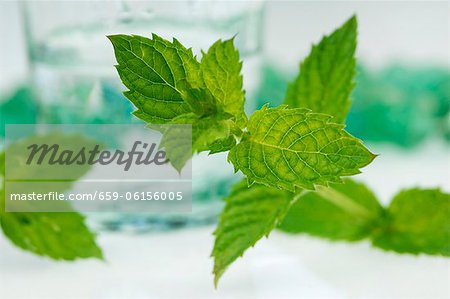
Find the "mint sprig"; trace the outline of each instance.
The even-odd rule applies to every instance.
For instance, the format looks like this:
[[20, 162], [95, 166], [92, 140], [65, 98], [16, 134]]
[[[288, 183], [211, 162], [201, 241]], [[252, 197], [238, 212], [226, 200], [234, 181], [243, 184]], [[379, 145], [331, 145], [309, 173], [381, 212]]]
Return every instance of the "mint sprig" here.
[[[233, 40], [217, 41], [199, 60], [175, 39], [171, 43], [153, 34], [152, 39], [135, 36], [111, 36], [118, 64], [117, 68], [124, 84], [129, 90], [125, 94], [137, 107], [136, 115], [150, 124], [190, 124], [192, 128], [192, 151], [183, 155], [177, 155], [176, 128], [163, 130], [163, 145], [172, 164], [180, 170], [193, 153], [203, 151], [212, 153], [229, 151], [228, 161], [234, 165], [235, 170], [243, 173], [247, 178], [235, 186], [227, 198], [215, 233], [215, 244], [213, 248], [215, 284], [229, 266], [250, 247], [277, 227], [290, 233], [305, 233], [330, 239], [353, 241], [371, 237], [375, 246], [402, 252], [446, 253], [442, 242], [444, 233], [448, 231], [448, 222], [430, 223], [420, 220], [427, 215], [421, 214], [410, 227], [405, 222], [405, 216], [412, 212], [407, 207], [424, 205], [422, 199], [415, 199], [407, 203], [402, 199], [393, 201], [393, 208], [384, 209], [370, 190], [362, 184], [343, 178], [359, 173], [360, 169], [371, 163], [375, 156], [356, 138], [346, 132], [343, 123], [350, 107], [350, 95], [354, 85], [357, 20], [354, 16], [312, 48], [311, 52], [300, 65], [300, 73], [289, 86], [283, 106], [270, 108], [266, 105], [248, 117], [244, 113], [245, 92], [242, 88], [241, 62]], [[433, 194], [437, 198], [444, 198], [436, 204], [441, 208], [448, 204], [447, 195]], [[423, 198], [428, 191], [418, 191], [417, 198]], [[433, 237], [424, 237], [432, 230], [439, 232]], [[438, 209], [423, 209], [429, 213], [436, 213]], [[421, 241], [415, 242], [413, 236], [419, 236]]]
[[[236, 244], [228, 244], [231, 231], [223, 228], [234, 219], [234, 206], [245, 194], [245, 186], [236, 189], [228, 201], [216, 232], [216, 242], [214, 252], [216, 281], [230, 263], [263, 235], [267, 235], [286, 213], [278, 213], [280, 206], [286, 212], [294, 196], [291, 192], [297, 192], [302, 188], [314, 190], [316, 185], [326, 186], [334, 182], [341, 182], [342, 177], [359, 173], [361, 168], [369, 164], [375, 157], [360, 141], [346, 132], [343, 125], [331, 120], [334, 115], [320, 114], [326, 112], [346, 113], [341, 101], [333, 103], [334, 110], [319, 110], [332, 104], [325, 95], [335, 96], [335, 89], [351, 89], [352, 80], [346, 80], [322, 85], [319, 97], [314, 95], [311, 99], [304, 100], [305, 91], [316, 90], [315, 81], [303, 78], [317, 71], [317, 60], [324, 61], [331, 53], [336, 53], [332, 62], [336, 65], [347, 64], [348, 57], [353, 61], [354, 47], [345, 46], [350, 38], [345, 37], [356, 29], [356, 22], [353, 17], [343, 28], [337, 30], [336, 37], [324, 40], [319, 52], [313, 50], [298, 81], [303, 93], [299, 93], [299, 97], [291, 97], [297, 87], [293, 85], [288, 92], [288, 107], [269, 108], [265, 106], [251, 115], [248, 121], [244, 111], [245, 94], [242, 88], [243, 82], [241, 73], [242, 63], [231, 39], [214, 43], [198, 62], [192, 52], [175, 39], [170, 42], [154, 34], [151, 39], [138, 36], [113, 35], [109, 37], [113, 45], [118, 64], [117, 69], [124, 84], [129, 90], [125, 94], [138, 110], [134, 113], [151, 126], [157, 124], [188, 124], [192, 126], [192, 152], [188, 153], [177, 147], [180, 128], [176, 126], [161, 130], [163, 136], [161, 145], [166, 148], [167, 155], [173, 166], [179, 171], [194, 152], [207, 151], [213, 153], [229, 150], [228, 160], [234, 165], [236, 171], [241, 171], [246, 175], [249, 184], [257, 183], [275, 188], [270, 194], [279, 193], [278, 188], [288, 191], [283, 195], [284, 205], [274, 201], [267, 201], [266, 211], [268, 218], [261, 217], [255, 225], [258, 229], [247, 231], [247, 239], [235, 239]], [[259, 201], [239, 213], [259, 211]], [[327, 72], [340, 71], [340, 67], [327, 67]], [[336, 75], [331, 73], [321, 79], [335, 79]], [[249, 190], [250, 194], [256, 195], [258, 190]], [[348, 92], [344, 96], [347, 102]]]

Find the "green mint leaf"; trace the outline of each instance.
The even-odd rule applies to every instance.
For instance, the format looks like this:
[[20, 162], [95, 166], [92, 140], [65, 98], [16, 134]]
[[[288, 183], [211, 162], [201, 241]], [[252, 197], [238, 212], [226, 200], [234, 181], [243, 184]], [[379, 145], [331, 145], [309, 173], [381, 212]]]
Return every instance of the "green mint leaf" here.
[[233, 129], [234, 123], [232, 120], [226, 119], [222, 119], [215, 117], [207, 117], [199, 118], [192, 114], [185, 114], [173, 120], [171, 123], [175, 123], [184, 124], [188, 123], [192, 124], [192, 144], [193, 152], [198, 152], [205, 151], [209, 150], [210, 146], [215, 142], [229, 137]]
[[244, 102], [244, 92], [242, 88], [242, 77], [240, 73], [243, 64], [239, 61], [239, 54], [233, 44], [233, 40], [218, 41], [203, 55], [201, 65], [194, 56], [191, 49], [187, 49], [175, 39], [172, 43], [154, 34], [151, 39], [138, 36], [117, 35], [109, 36], [114, 48], [118, 64], [116, 67], [123, 82], [129, 90], [124, 94], [139, 109], [133, 114], [150, 124], [190, 124], [192, 128], [192, 154], [189, 150], [182, 154], [179, 149], [170, 147], [178, 144], [173, 139], [173, 134], [179, 135], [180, 128], [162, 132], [171, 136], [163, 139], [167, 154], [172, 164], [179, 171], [194, 152], [207, 151], [214, 153], [230, 150], [235, 144], [231, 128], [243, 128], [247, 120], [243, 108]]
[[379, 219], [382, 217], [383, 209], [375, 196], [364, 184], [356, 182], [350, 179], [345, 179], [343, 184], [333, 184], [329, 187], [318, 187], [316, 192], [309, 192], [302, 195], [292, 206], [281, 224], [278, 228], [289, 233], [304, 233], [333, 240], [344, 240], [351, 241], [360, 240], [370, 236], [373, 230], [377, 227]]
[[298, 76], [289, 86], [286, 94], [285, 103], [294, 108], [307, 108], [317, 113], [325, 113], [333, 116], [333, 122], [341, 123], [344, 121], [350, 106], [350, 95], [354, 85], [354, 79], [356, 62], [354, 56], [356, 47], [357, 27], [357, 21], [355, 15], [344, 24], [330, 35], [323, 38], [318, 45], [313, 46], [309, 55], [300, 65], [300, 72]]
[[209, 154], [213, 154], [228, 151], [232, 149], [236, 144], [236, 139], [232, 136], [228, 136], [228, 137], [220, 139], [217, 140], [210, 144], [208, 148], [209, 150]]
[[243, 89], [243, 79], [241, 74], [242, 64], [239, 59], [239, 52], [234, 46], [233, 39], [224, 41], [219, 40], [212, 45], [206, 53], [204, 53], [201, 62], [201, 69], [205, 85], [215, 98], [220, 105], [222, 111], [235, 117], [237, 121], [241, 126], [245, 125], [246, 117], [244, 111], [245, 93]]
[[[193, 112], [180, 115], [171, 120], [169, 124], [192, 124], [192, 153], [207, 151], [211, 154], [230, 150], [236, 143], [234, 135], [240, 135], [239, 130], [246, 124], [246, 117], [244, 111], [244, 92], [242, 88], [242, 77], [240, 73], [243, 64], [239, 61], [239, 52], [235, 49], [232, 39], [225, 41], [219, 40], [211, 46], [207, 53], [203, 53], [200, 69], [203, 88], [188, 89], [183, 99], [189, 104]], [[178, 128], [169, 129], [164, 134], [162, 145], [166, 148], [166, 152], [172, 165], [180, 171], [190, 156], [189, 151], [184, 153], [171, 145], [177, 144], [173, 134]]]
[[123, 83], [129, 90], [124, 95], [139, 109], [133, 114], [149, 123], [165, 123], [182, 114], [191, 112], [191, 108], [183, 99], [189, 89], [201, 87], [200, 65], [189, 48], [188, 50], [175, 39], [172, 43], [154, 34], [151, 39], [134, 35], [113, 35], [108, 37], [113, 45], [118, 64], [116, 67]]
[[312, 113], [305, 109], [289, 109], [282, 107], [269, 109], [265, 106], [260, 110], [255, 112], [248, 121], [248, 132], [241, 142], [230, 150], [228, 159], [234, 165], [236, 170], [241, 170], [248, 178], [250, 182], [256, 182], [269, 186], [294, 191], [296, 186], [307, 189], [314, 189], [314, 185], [326, 185], [333, 182], [340, 183], [340, 176], [348, 176], [360, 173], [359, 169], [370, 163], [375, 157], [360, 141], [349, 134], [343, 129], [343, 125], [331, 123], [328, 115]]
[[401, 253], [411, 253], [415, 254], [422, 253], [433, 255], [439, 255], [450, 256], [450, 222], [449, 218], [450, 210], [450, 194], [441, 191], [437, 189], [416, 189], [403, 190], [395, 196], [387, 210], [387, 218], [384, 226], [380, 229], [379, 233], [374, 236], [373, 241], [374, 246], [387, 250], [392, 250]]
[[[234, 126], [234, 122], [229, 119], [220, 119], [215, 116], [201, 117], [193, 113], [189, 113], [178, 116], [170, 122], [173, 126], [163, 128], [163, 136], [161, 140], [160, 146], [165, 148], [166, 154], [171, 164], [180, 172], [185, 164], [191, 157], [193, 153], [210, 150], [218, 151], [220, 146], [226, 150], [223, 144], [218, 145], [218, 142], [225, 141], [230, 135]], [[186, 149], [189, 140], [185, 138], [192, 138], [192, 149]], [[178, 125], [191, 124], [191, 131], [187, 131], [187, 126], [175, 126]]]
[[[47, 256], [54, 259], [73, 260], [77, 258], [96, 258], [103, 259], [102, 252], [95, 241], [95, 236], [84, 223], [84, 217], [76, 212], [66, 212], [62, 213], [50, 212], [35, 212], [31, 213], [17, 212], [5, 212], [5, 190], [4, 186], [5, 182], [5, 151], [0, 154], [0, 178], [2, 182], [0, 186], [0, 225], [6, 237], [11, 240], [13, 244], [23, 249], [39, 255]], [[78, 135], [62, 135], [57, 133], [57, 137], [52, 134], [34, 136], [15, 143], [10, 145], [8, 149], [8, 160], [14, 163], [10, 165], [15, 176], [30, 170], [20, 166], [25, 164], [22, 152], [28, 143], [49, 143], [49, 140], [58, 140], [62, 146], [69, 144], [88, 144], [93, 141], [88, 140]], [[51, 191], [62, 192], [71, 187], [74, 182], [69, 181], [64, 183], [60, 183]], [[82, 167], [71, 168], [77, 176], [82, 177], [90, 168], [89, 164]], [[33, 190], [27, 191], [41, 192], [39, 186], [35, 186]]]
[[216, 100], [212, 94], [208, 89], [202, 88], [194, 88], [186, 91], [184, 99], [189, 105], [194, 114], [198, 115], [200, 117], [205, 116], [218, 115], [218, 109]]
[[[1, 213], [0, 218], [0, 224], [5, 236], [9, 238], [16, 246], [39, 255], [47, 256], [54, 259], [73, 260], [77, 258], [103, 258], [101, 250], [96, 243], [94, 234], [92, 234], [84, 223], [84, 217], [75, 212], [66, 212], [62, 213]], [[0, 190], [1, 203], [4, 204], [4, 190]]]
[[292, 193], [267, 187], [259, 184], [254, 184], [249, 188], [246, 181], [244, 180], [234, 186], [232, 192], [225, 200], [226, 204], [220, 216], [217, 228], [214, 233], [215, 237], [215, 242], [212, 254], [214, 258], [214, 267], [213, 272], [215, 276], [215, 285], [217, 286], [218, 281], [228, 266], [264, 236], [268, 236], [272, 229], [282, 220], [288, 209], [294, 197]]

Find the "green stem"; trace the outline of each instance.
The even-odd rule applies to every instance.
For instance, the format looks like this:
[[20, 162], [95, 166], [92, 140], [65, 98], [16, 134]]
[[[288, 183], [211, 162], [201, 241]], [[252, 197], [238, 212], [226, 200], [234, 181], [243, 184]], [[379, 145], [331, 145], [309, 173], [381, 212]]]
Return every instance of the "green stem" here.
[[315, 191], [320, 195], [326, 200], [335, 205], [348, 212], [352, 214], [361, 216], [365, 218], [372, 218], [372, 213], [367, 209], [363, 206], [357, 203], [349, 197], [329, 187], [317, 186]]
[[291, 206], [294, 205], [299, 199], [303, 195], [307, 192], [306, 190], [302, 189], [297, 193], [296, 193], [292, 200], [291, 201], [289, 207], [293, 207]]

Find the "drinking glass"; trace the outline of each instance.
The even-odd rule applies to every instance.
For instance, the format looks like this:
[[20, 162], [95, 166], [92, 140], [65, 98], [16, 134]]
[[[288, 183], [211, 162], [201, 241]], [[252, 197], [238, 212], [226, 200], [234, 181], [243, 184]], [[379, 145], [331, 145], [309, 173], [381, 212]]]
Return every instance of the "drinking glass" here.
[[[235, 44], [239, 50], [243, 64], [244, 87], [246, 91], [246, 111], [251, 112], [256, 106], [253, 97], [258, 86], [262, 48], [262, 34], [264, 10], [264, 3], [256, 1], [193, 1], [27, 1], [22, 4], [28, 53], [32, 77], [32, 90], [39, 103], [38, 123], [136, 123], [143, 122], [130, 114], [134, 109], [121, 93], [125, 90], [114, 67], [116, 63], [112, 47], [106, 36], [112, 34], [133, 34], [148, 36], [155, 33], [169, 40], [175, 37], [183, 44], [192, 48], [198, 56], [217, 40], [235, 37]], [[193, 157], [193, 210], [191, 214], [135, 215], [122, 213], [102, 214], [95, 217], [101, 226], [111, 229], [123, 229], [127, 227], [142, 230], [208, 223], [215, 219], [222, 205], [221, 200], [236, 180], [232, 167], [227, 163], [225, 153], [208, 156], [204, 153]], [[133, 186], [138, 189], [146, 186]]]

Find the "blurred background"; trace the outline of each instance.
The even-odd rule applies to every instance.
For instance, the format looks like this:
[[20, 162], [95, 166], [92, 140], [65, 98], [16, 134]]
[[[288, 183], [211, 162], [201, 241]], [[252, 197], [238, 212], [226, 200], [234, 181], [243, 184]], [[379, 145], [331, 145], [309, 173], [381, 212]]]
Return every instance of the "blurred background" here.
[[[153, 32], [168, 39], [175, 37], [199, 54], [219, 38], [226, 39], [234, 36], [244, 62], [243, 73], [247, 99], [246, 110], [250, 112], [268, 102], [277, 106], [284, 97], [286, 86], [297, 74], [299, 62], [307, 55], [312, 45], [356, 13], [359, 25], [356, 86], [352, 96], [353, 104], [347, 120], [347, 130], [363, 140], [371, 150], [381, 155], [356, 178], [367, 183], [385, 204], [403, 187], [440, 187], [448, 192], [450, 188], [449, 123], [450, 89], [450, 9], [448, 1], [272, 1], [228, 1], [167, 1], [56, 1], [0, 2], [0, 140], [4, 137], [4, 123], [142, 123], [129, 113], [134, 109], [121, 93], [124, 89], [113, 67], [115, 61], [112, 48], [104, 35], [118, 33], [149, 35]], [[19, 251], [2, 238], [0, 264], [0, 298], [359, 298], [450, 298], [450, 263], [441, 257], [398, 255], [372, 249], [368, 243], [351, 244], [333, 243], [304, 236], [289, 236], [276, 232], [247, 253], [245, 258], [236, 262], [223, 277], [219, 290], [213, 291], [210, 252], [212, 248], [214, 223], [230, 186], [237, 180], [224, 155], [200, 156], [193, 160], [193, 214], [150, 216], [125, 215], [121, 212], [88, 216], [91, 226], [100, 231], [99, 240], [108, 261], [55, 262]]]

